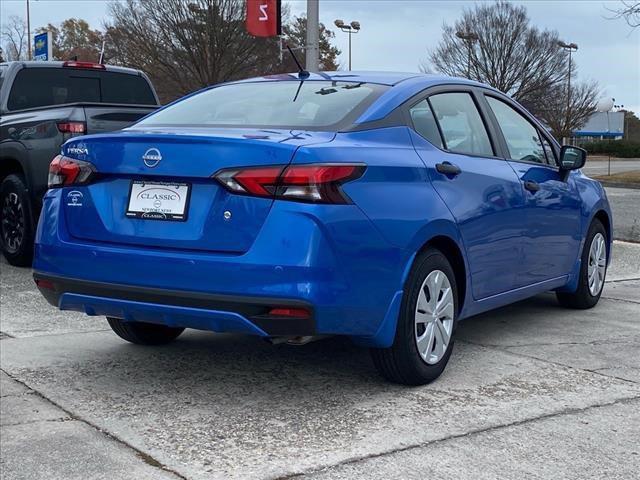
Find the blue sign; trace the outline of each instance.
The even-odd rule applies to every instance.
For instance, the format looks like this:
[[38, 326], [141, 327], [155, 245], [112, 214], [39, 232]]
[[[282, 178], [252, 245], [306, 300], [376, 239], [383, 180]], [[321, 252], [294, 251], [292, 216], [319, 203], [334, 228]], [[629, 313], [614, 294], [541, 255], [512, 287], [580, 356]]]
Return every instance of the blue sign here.
[[51, 32], [48, 31], [34, 36], [34, 51], [33, 60], [44, 61], [52, 60], [52, 39]]

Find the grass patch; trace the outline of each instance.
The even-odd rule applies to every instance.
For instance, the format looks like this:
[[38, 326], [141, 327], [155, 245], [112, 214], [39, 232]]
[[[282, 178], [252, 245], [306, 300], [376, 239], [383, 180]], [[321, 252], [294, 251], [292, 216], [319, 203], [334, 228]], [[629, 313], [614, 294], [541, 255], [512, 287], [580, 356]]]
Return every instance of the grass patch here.
[[627, 183], [640, 186], [640, 170], [635, 170], [633, 171], [623, 172], [617, 173], [610, 175], [600, 175], [593, 177], [596, 179], [602, 181], [607, 181], [619, 183]]

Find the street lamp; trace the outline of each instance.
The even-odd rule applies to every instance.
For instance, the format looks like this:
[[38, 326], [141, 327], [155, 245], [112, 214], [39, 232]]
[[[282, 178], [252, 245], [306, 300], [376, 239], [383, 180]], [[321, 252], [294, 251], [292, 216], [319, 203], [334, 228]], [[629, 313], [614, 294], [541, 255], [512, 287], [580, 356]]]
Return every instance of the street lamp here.
[[359, 21], [353, 21], [349, 24], [345, 24], [344, 20], [338, 19], [333, 22], [342, 32], [348, 33], [349, 39], [349, 72], [351, 69], [352, 64], [351, 59], [351, 38], [352, 34], [358, 33], [361, 28]]
[[[568, 43], [558, 40], [557, 44], [559, 47], [569, 52], [568, 84], [567, 89], [567, 98], [566, 119], [566, 123], [565, 130], [570, 129], [570, 120], [571, 82], [572, 53], [574, 51], [578, 51], [578, 45], [575, 43]], [[568, 133], [571, 134], [570, 130]]]
[[467, 44], [468, 53], [467, 64], [467, 78], [471, 79], [471, 53], [472, 47], [474, 42], [479, 41], [479, 37], [476, 33], [469, 31], [465, 32], [461, 31], [457, 31], [455, 36], [459, 38]]
[[28, 60], [32, 60], [31, 40], [30, 21], [30, 11], [29, 0], [26, 0], [26, 12], [27, 28], [27, 32], [28, 54]]

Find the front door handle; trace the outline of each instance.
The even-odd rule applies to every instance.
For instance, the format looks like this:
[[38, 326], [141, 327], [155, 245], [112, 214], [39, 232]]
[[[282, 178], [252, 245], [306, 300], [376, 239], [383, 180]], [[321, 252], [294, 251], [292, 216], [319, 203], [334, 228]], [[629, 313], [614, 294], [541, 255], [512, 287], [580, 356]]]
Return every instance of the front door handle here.
[[436, 169], [438, 172], [443, 174], [455, 176], [461, 173], [461, 169], [458, 166], [445, 161], [445, 162], [440, 163], [436, 164]]
[[534, 193], [540, 190], [540, 186], [537, 182], [533, 181], [525, 181], [524, 184], [524, 188], [529, 191]]

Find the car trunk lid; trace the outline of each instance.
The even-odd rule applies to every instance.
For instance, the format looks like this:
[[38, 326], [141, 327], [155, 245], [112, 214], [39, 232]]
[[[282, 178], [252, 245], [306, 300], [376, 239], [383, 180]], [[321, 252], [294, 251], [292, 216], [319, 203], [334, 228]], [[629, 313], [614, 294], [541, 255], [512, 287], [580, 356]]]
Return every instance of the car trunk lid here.
[[[211, 176], [219, 170], [225, 168], [271, 165], [289, 165], [298, 146], [331, 141], [334, 133], [284, 130], [172, 128], [170, 132], [154, 126], [143, 131], [131, 129], [115, 134], [96, 135], [75, 139], [64, 145], [64, 155], [93, 163], [97, 171], [97, 180], [88, 186], [64, 188], [63, 199], [69, 233], [75, 238], [95, 241], [153, 247], [236, 253], [246, 252], [257, 236], [273, 203], [272, 199], [231, 194]], [[170, 191], [182, 195], [188, 192], [183, 218], [154, 218], [146, 214], [140, 218], [130, 216], [130, 196], [143, 192], [155, 194], [163, 202], [162, 192]]]

